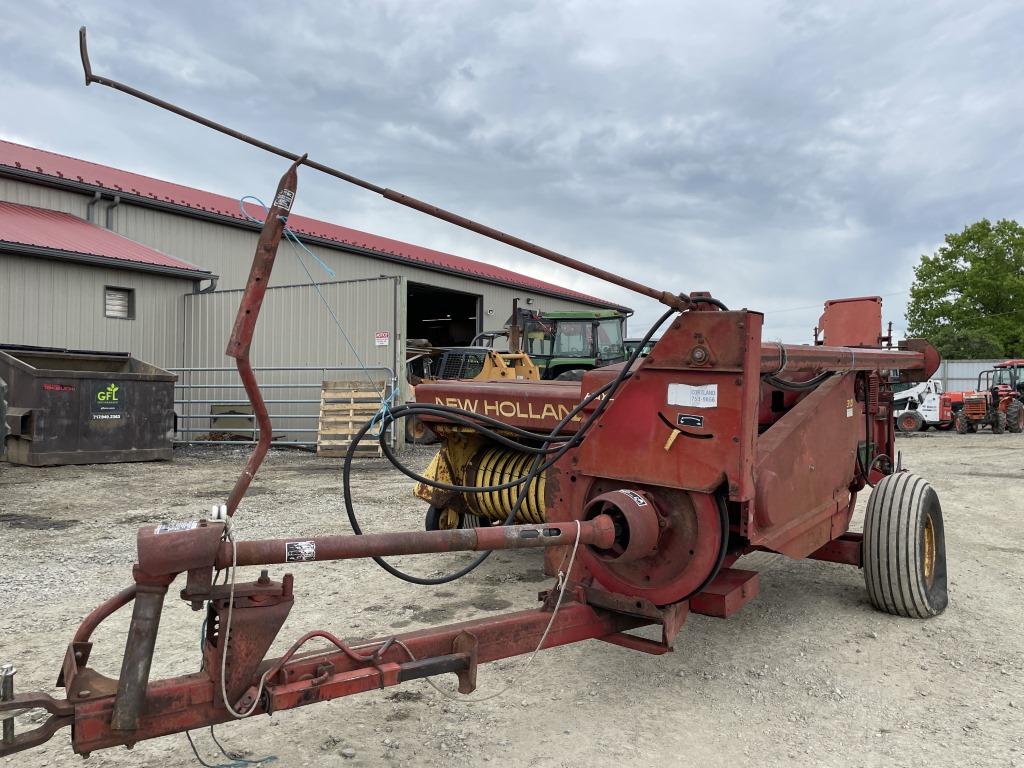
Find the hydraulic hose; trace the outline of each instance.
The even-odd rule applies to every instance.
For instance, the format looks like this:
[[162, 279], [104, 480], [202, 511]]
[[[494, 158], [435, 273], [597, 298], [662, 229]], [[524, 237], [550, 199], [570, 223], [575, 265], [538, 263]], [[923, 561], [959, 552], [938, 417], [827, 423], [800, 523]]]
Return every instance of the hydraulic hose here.
[[[389, 410], [380, 421], [379, 441], [385, 456], [395, 467], [408, 476], [431, 487], [467, 493], [485, 493], [503, 490], [519, 486], [520, 490], [504, 524], [512, 524], [525, 499], [532, 481], [582, 441], [613, 398], [617, 390], [629, 375], [642, 350], [658, 330], [677, 310], [671, 309], [663, 314], [649, 330], [613, 380], [586, 396], [546, 435], [537, 435], [473, 412], [441, 405], [402, 405]], [[504, 484], [489, 486], [457, 486], [424, 477], [404, 466], [387, 444], [386, 431], [388, 426], [401, 418], [428, 412], [434, 415], [442, 415], [490, 437], [502, 437], [502, 444], [534, 454], [530, 469], [525, 475]], [[379, 557], [372, 558], [385, 571], [407, 582], [423, 585], [438, 585], [452, 582], [473, 571], [490, 556], [488, 550], [454, 573], [438, 577], [421, 577], [406, 573]], [[354, 508], [351, 490], [351, 469], [356, 447], [374, 425], [372, 421], [366, 423], [352, 439], [346, 453], [343, 468], [343, 494], [346, 513], [353, 532], [359, 536], [363, 533]], [[561, 433], [570, 422], [590, 404], [600, 398], [600, 402], [572, 436], [567, 437]], [[489, 424], [541, 441], [539, 446], [526, 445], [499, 435], [484, 424]]]

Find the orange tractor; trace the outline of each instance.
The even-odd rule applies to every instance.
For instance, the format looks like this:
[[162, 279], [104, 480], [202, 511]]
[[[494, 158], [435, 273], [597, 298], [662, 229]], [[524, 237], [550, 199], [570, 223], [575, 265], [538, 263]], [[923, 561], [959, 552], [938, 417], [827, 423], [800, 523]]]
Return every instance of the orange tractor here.
[[958, 434], [975, 433], [979, 427], [989, 425], [995, 435], [1008, 431], [1015, 433], [1024, 432], [1024, 358], [1005, 361], [979, 374], [977, 391], [963, 394], [963, 407], [956, 413], [955, 424]]

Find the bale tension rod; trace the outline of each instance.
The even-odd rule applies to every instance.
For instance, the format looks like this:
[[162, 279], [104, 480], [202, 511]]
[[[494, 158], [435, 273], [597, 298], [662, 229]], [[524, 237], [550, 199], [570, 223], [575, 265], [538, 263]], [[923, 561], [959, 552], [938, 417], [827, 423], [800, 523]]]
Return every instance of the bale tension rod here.
[[125, 93], [273, 154], [301, 163], [321, 172], [380, 195], [387, 199], [476, 233], [654, 299], [677, 310], [686, 311], [693, 304], [687, 297], [659, 290], [506, 233], [394, 190], [386, 188], [310, 159], [301, 160], [299, 155], [233, 129], [116, 80], [93, 74], [89, 60], [85, 26], [79, 29], [80, 52], [86, 85], [97, 83]]

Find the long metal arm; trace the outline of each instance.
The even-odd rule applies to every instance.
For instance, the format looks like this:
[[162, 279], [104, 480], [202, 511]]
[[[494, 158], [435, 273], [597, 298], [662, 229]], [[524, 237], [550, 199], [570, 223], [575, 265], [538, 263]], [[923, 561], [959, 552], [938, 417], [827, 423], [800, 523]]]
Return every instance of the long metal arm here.
[[687, 297], [659, 290], [485, 225], [439, 207], [385, 187], [373, 183], [245, 134], [116, 80], [96, 75], [92, 71], [87, 49], [86, 28], [81, 26], [79, 33], [81, 57], [86, 85], [96, 83], [115, 89], [263, 150], [300, 163], [346, 182], [378, 194], [392, 201], [484, 236], [654, 299], [668, 306], [683, 311], [693, 305]]

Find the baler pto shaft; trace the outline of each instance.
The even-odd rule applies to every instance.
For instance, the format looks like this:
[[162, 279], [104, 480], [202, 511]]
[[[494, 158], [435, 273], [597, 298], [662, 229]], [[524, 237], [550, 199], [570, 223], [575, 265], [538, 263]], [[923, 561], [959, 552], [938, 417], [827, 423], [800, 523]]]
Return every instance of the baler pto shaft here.
[[[570, 522], [534, 525], [500, 526], [432, 531], [417, 531], [354, 535], [337, 535], [314, 537], [307, 540], [287, 539], [264, 539], [222, 543], [217, 554], [216, 569], [231, 567], [234, 545], [237, 566], [267, 565], [310, 561], [331, 561], [377, 557], [464, 551], [482, 551], [549, 547], [575, 544], [577, 537], [577, 523]], [[579, 544], [602, 549], [611, 549], [616, 537], [616, 527], [608, 515], [600, 515], [592, 520], [579, 522]], [[301, 560], [298, 556], [289, 557], [288, 552], [302, 552]]]

